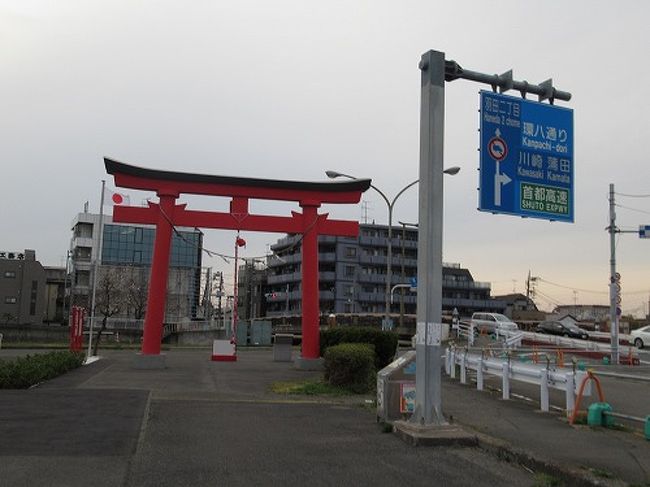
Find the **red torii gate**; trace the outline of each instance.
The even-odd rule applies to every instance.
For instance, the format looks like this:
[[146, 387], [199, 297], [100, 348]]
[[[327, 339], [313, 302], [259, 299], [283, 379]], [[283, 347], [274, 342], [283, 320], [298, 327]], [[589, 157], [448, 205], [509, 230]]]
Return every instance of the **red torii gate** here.
[[[172, 232], [174, 226], [178, 226], [302, 234], [302, 360], [318, 360], [319, 353], [318, 235], [357, 237], [358, 233], [358, 221], [328, 220], [328, 214], [318, 214], [317, 210], [322, 203], [347, 204], [359, 203], [362, 193], [369, 188], [371, 180], [367, 179], [336, 182], [305, 182], [232, 177], [164, 171], [139, 167], [104, 158], [107, 173], [114, 176], [115, 186], [141, 190], [156, 191], [160, 203], [149, 203], [147, 207], [115, 206], [113, 217], [114, 222], [156, 225], [156, 230], [142, 345], [142, 356], [160, 356], [163, 322], [164, 318]], [[186, 204], [176, 204], [176, 199], [183, 193], [192, 194], [231, 197], [229, 213], [186, 210]], [[289, 217], [249, 214], [249, 199], [296, 201], [302, 209], [302, 213], [295, 212]]]

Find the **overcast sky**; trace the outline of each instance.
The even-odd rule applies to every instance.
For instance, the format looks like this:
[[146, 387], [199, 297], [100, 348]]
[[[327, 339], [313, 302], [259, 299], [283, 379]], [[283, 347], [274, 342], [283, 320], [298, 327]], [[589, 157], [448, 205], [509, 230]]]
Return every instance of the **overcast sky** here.
[[[641, 1], [408, 1], [180, 1], [0, 0], [0, 153], [2, 162], [0, 248], [6, 250], [34, 249], [44, 265], [61, 265], [70, 241], [70, 222], [88, 200], [92, 211], [98, 211], [102, 178], [114, 188], [104, 171], [103, 156], [151, 168], [223, 175], [280, 179], [323, 180], [326, 168], [368, 178], [391, 197], [418, 176], [420, 79], [420, 55], [431, 49], [442, 51], [468, 69], [490, 73], [514, 70], [515, 79], [538, 83], [552, 76], [556, 88], [573, 93], [572, 102], [557, 104], [575, 109], [575, 224], [558, 223], [478, 212], [478, 90], [485, 87], [461, 79], [446, 85], [445, 164], [462, 166], [461, 173], [445, 180], [444, 260], [468, 267], [476, 280], [492, 282], [493, 294], [523, 291], [527, 273], [541, 277], [539, 306], [549, 308], [556, 303], [606, 304], [609, 269], [608, 184], [625, 194], [650, 195], [648, 99], [650, 36], [647, 25], [650, 3]], [[625, 312], [646, 313], [650, 294], [650, 240], [621, 234], [617, 250]], [[619, 197], [618, 226], [628, 230], [650, 222], [650, 198]], [[232, 231], [206, 230], [205, 247], [231, 255], [235, 235]], [[396, 205], [395, 220], [417, 221], [417, 188], [405, 192]], [[279, 235], [245, 232], [245, 256], [260, 256]], [[370, 222], [387, 223], [387, 205], [371, 191], [365, 195]], [[192, 208], [227, 209], [226, 199], [186, 199]], [[325, 208], [336, 218], [362, 218], [361, 206]], [[293, 206], [252, 202], [252, 211], [286, 214]], [[232, 274], [232, 266], [217, 258], [204, 262]], [[137, 204], [152, 194], [131, 192], [131, 202]]]

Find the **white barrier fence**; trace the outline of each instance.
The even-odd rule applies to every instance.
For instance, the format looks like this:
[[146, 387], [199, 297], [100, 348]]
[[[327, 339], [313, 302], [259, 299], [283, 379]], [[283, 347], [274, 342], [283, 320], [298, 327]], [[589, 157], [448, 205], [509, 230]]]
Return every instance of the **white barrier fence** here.
[[[516, 348], [520, 346], [523, 340], [532, 341], [543, 344], [547, 344], [552, 347], [559, 347], [579, 351], [603, 353], [604, 355], [611, 354], [611, 344], [604, 342], [599, 342], [587, 340], [517, 330], [517, 331], [500, 330], [496, 332], [497, 338], [502, 337], [505, 342], [505, 348]], [[460, 322], [458, 325], [458, 335], [466, 338], [468, 342], [469, 346], [473, 346], [477, 334], [472, 326], [471, 322]], [[634, 347], [627, 345], [629, 355], [634, 355]], [[622, 339], [629, 340], [629, 335], [620, 335]], [[620, 345], [624, 351], [626, 345]], [[603, 335], [607, 335], [604, 333], [600, 333], [596, 336]], [[595, 335], [593, 331], [590, 335]]]
[[[510, 358], [486, 358], [482, 354], [472, 353], [465, 349], [458, 349], [451, 347], [446, 349], [445, 362], [445, 371], [452, 378], [456, 378], [456, 366], [460, 366], [460, 382], [466, 384], [469, 369], [475, 371], [476, 375], [477, 390], [484, 390], [484, 379], [486, 374], [502, 378], [502, 399], [509, 399], [511, 381], [517, 381], [540, 386], [540, 407], [542, 411], [548, 412], [550, 407], [549, 394], [549, 388], [564, 391], [567, 417], [571, 415], [575, 407], [575, 396], [582, 381], [587, 375], [585, 371], [563, 370], [552, 370], [543, 365], [518, 363], [514, 363]], [[591, 395], [591, 384], [589, 380], [582, 395], [586, 396]]]

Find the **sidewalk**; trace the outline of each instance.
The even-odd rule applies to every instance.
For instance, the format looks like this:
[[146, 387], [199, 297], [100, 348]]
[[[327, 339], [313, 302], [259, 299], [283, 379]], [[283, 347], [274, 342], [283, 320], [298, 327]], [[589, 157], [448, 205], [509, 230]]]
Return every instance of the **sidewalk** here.
[[445, 378], [443, 382], [443, 409], [447, 418], [485, 436], [479, 437], [479, 443], [486, 449], [517, 459], [532, 468], [539, 468], [546, 464], [551, 472], [556, 470], [559, 477], [563, 473], [586, 479], [605, 485], [617, 485], [617, 479], [636, 485], [650, 484], [650, 443], [639, 434], [602, 428], [591, 428], [585, 425], [569, 425], [564, 415], [557, 413], [543, 413], [538, 410], [539, 404], [516, 399], [504, 401], [497, 392], [477, 391], [474, 385], [462, 385], [456, 380]]
[[110, 351], [102, 360], [28, 391], [0, 391], [0, 486], [60, 486], [303, 485], [443, 485], [447, 486], [544, 485], [543, 473], [575, 486], [590, 473], [583, 466], [596, 468], [590, 475], [602, 485], [624, 485], [616, 479], [638, 484], [650, 482], [650, 443], [629, 433], [570, 427], [556, 415], [534, 412], [535, 406], [516, 401], [505, 401], [455, 383], [443, 381], [443, 408], [448, 418], [478, 433], [482, 448], [412, 448], [376, 425], [375, 412], [362, 398], [284, 396], [269, 392], [271, 382], [312, 378], [320, 374], [294, 370], [290, 364], [273, 362], [271, 350], [242, 351], [236, 363], [209, 362], [209, 351], [169, 351], [166, 370], [135, 370], [130, 367], [133, 351]]

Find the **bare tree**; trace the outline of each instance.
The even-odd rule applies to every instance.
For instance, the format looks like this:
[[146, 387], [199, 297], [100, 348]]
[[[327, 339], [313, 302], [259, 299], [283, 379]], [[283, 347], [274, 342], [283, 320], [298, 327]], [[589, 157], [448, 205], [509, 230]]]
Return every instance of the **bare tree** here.
[[123, 302], [123, 286], [124, 276], [117, 269], [107, 268], [101, 278], [97, 290], [96, 305], [96, 309], [102, 316], [102, 323], [100, 328], [97, 332], [97, 334], [93, 349], [93, 355], [97, 355], [102, 333], [106, 330], [108, 318], [120, 312]]
[[133, 267], [130, 271], [125, 290], [125, 298], [126, 304], [133, 312], [134, 318], [138, 320], [142, 319], [145, 314], [147, 303], [147, 297], [148, 288], [146, 274], [146, 269], [142, 267]]
[[9, 325], [8, 324], [16, 319], [13, 314], [9, 313], [10, 312], [5, 312], [4, 314], [3, 312], [2, 318], [4, 322], [5, 325]]

